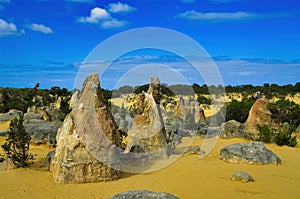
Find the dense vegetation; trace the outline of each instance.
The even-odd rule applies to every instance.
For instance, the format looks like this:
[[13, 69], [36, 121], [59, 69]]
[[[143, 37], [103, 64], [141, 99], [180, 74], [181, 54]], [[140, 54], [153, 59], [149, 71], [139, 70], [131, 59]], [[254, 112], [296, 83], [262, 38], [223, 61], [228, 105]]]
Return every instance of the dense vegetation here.
[[294, 130], [294, 126], [288, 125], [290, 124], [284, 123], [287, 125], [283, 125], [280, 129], [272, 129], [267, 125], [257, 125], [257, 129], [259, 134], [258, 141], [261, 141], [267, 143], [275, 142], [277, 145], [281, 146], [286, 145], [291, 147], [295, 147], [297, 144], [297, 140], [296, 136], [292, 136], [292, 134]]
[[0, 101], [0, 112], [7, 112], [11, 109], [16, 109], [21, 111], [26, 112], [28, 107], [35, 106], [37, 107], [48, 106], [56, 101], [61, 96], [61, 102], [60, 106], [62, 112], [66, 114], [70, 111], [68, 103], [72, 93], [65, 88], [56, 87], [56, 86], [49, 89], [39, 89], [39, 84], [38, 82], [34, 88], [0, 88], [0, 92], [2, 95]]
[[[192, 85], [182, 85], [180, 84], [176, 85], [172, 85], [162, 84], [162, 93], [168, 95], [188, 95], [201, 94], [206, 95], [211, 93], [215, 93], [218, 91], [224, 91], [227, 93], [240, 93], [246, 96], [251, 95], [258, 92], [270, 99], [270, 98], [274, 97], [283, 98], [288, 95], [294, 95], [300, 91], [300, 82], [298, 82], [294, 85], [289, 84], [280, 86], [276, 84], [272, 84], [266, 83], [261, 86], [254, 86], [250, 84], [234, 86], [230, 85], [223, 87], [220, 85], [217, 86], [213, 85], [205, 85], [207, 84], [200, 85], [195, 83]], [[129, 86], [123, 86], [118, 89], [116, 89], [113, 91], [119, 95], [117, 97], [122, 94], [126, 94], [134, 92], [135, 93], [141, 93], [144, 89], [145, 93], [148, 89], [149, 85], [145, 83], [145, 85], [135, 87]]]
[[300, 105], [299, 105], [294, 102], [289, 100], [282, 99], [273, 103], [269, 103], [268, 107], [270, 110], [272, 114], [272, 118], [279, 123], [283, 124], [284, 123], [286, 122], [289, 123], [296, 128], [296, 127], [300, 125]]
[[239, 102], [239, 101], [233, 99], [231, 102], [227, 103], [226, 104], [226, 121], [233, 120], [235, 120], [241, 123], [242, 123], [246, 122], [250, 110], [255, 101], [255, 99], [251, 98], [243, 98], [242, 101]]

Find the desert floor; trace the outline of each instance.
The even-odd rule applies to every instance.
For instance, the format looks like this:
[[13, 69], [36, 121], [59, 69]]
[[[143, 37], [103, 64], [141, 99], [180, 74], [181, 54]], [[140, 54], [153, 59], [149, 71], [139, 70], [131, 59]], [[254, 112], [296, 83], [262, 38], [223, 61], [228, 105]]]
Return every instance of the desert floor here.
[[[295, 148], [285, 147], [280, 147], [274, 144], [267, 144], [266, 147], [270, 149], [278, 155], [282, 160], [282, 164], [278, 166], [272, 165], [255, 165], [227, 163], [219, 159], [218, 155], [221, 148], [230, 144], [240, 142], [246, 142], [245, 140], [237, 139], [225, 140], [219, 139], [216, 145], [211, 153], [203, 159], [199, 159], [198, 155], [192, 155], [182, 156], [172, 164], [160, 170], [149, 173], [135, 174], [123, 173], [122, 178], [116, 181], [84, 184], [54, 184], [51, 173], [47, 171], [47, 168], [40, 168], [39, 166], [50, 149], [46, 146], [31, 146], [31, 153], [37, 154], [35, 166], [7, 171], [0, 172], [0, 198], [100, 198], [107, 199], [120, 192], [129, 190], [144, 189], [163, 192], [169, 192], [183, 199], [214, 198], [272, 198], [293, 199], [300, 198], [300, 194], [299, 190], [300, 184], [300, 150], [299, 145]], [[230, 180], [232, 174], [239, 169], [248, 172], [254, 176], [256, 182], [244, 183]], [[195, 138], [192, 144], [200, 146], [204, 139], [199, 138]], [[4, 143], [4, 138], [0, 137], [0, 143]]]

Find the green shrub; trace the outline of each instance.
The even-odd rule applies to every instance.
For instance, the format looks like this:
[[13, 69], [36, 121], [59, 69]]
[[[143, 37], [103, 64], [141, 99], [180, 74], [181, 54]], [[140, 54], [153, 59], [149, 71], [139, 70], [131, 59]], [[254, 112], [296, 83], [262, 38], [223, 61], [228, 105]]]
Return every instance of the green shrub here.
[[233, 120], [235, 120], [241, 123], [243, 123], [247, 120], [249, 112], [251, 108], [255, 101], [254, 99], [250, 98], [245, 98], [240, 102], [236, 100], [232, 100], [231, 102], [227, 103], [226, 110], [226, 121]]
[[293, 128], [294, 127], [288, 126], [284, 126], [277, 134], [275, 138], [275, 141], [277, 145], [281, 146], [286, 145], [291, 147], [295, 147], [297, 145], [297, 141], [296, 136], [292, 136]]
[[201, 104], [206, 104], [211, 105], [212, 100], [211, 99], [206, 97], [202, 95], [199, 95], [198, 93], [197, 97], [197, 101]]
[[7, 157], [11, 159], [17, 165], [15, 166], [24, 167], [28, 167], [30, 163], [34, 158], [32, 154], [29, 153], [30, 142], [31, 138], [25, 131], [25, 129], [23, 125], [23, 117], [20, 113], [19, 117], [11, 121], [10, 127], [8, 132], [7, 135], [6, 141], [2, 146], [5, 152]]
[[274, 131], [271, 129], [270, 129], [268, 125], [261, 125], [257, 124], [257, 130], [259, 134], [258, 135], [258, 141], [261, 141], [267, 143], [271, 143], [273, 135], [274, 135]]

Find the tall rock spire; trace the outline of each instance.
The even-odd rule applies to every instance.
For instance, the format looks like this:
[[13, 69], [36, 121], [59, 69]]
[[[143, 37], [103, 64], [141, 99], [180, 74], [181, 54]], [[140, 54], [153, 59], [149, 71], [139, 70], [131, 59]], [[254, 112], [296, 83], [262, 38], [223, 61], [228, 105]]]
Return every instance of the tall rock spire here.
[[98, 74], [90, 74], [84, 82], [80, 97], [74, 105], [73, 109], [70, 114], [66, 116], [62, 126], [59, 130], [57, 136], [57, 145], [56, 152], [52, 164], [53, 176], [56, 182], [63, 183], [76, 183], [95, 182], [120, 179], [121, 173], [118, 168], [120, 164], [119, 159], [119, 155], [120, 135], [116, 124], [111, 113], [108, 110], [104, 102], [99, 80]]

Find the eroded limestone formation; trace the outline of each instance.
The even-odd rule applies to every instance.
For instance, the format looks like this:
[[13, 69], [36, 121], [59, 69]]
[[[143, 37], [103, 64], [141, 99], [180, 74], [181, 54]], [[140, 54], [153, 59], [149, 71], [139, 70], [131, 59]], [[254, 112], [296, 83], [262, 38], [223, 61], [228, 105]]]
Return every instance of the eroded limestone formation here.
[[254, 140], [258, 139], [257, 125], [266, 125], [271, 126], [272, 121], [271, 120], [271, 112], [268, 107], [268, 103], [267, 100], [263, 99], [258, 99], [253, 105], [250, 110], [249, 113], [249, 115], [246, 122], [245, 123], [245, 129], [248, 133], [247, 134], [248, 137]]
[[81, 95], [70, 114], [66, 116], [62, 126], [58, 131], [57, 138], [57, 146], [55, 155], [52, 162], [53, 176], [56, 182], [63, 183], [80, 183], [106, 181], [119, 179], [121, 174], [118, 168], [120, 164], [119, 157], [120, 135], [116, 124], [111, 113], [108, 111], [103, 99], [100, 86], [99, 77], [97, 74], [90, 74], [84, 82]]
[[139, 152], [149, 153], [158, 152], [158, 151], [163, 152], [167, 148], [165, 128], [160, 108], [160, 83], [159, 78], [155, 77], [151, 79], [151, 83], [149, 88], [148, 93], [144, 93], [140, 94], [137, 104], [138, 109], [138, 113], [134, 118], [133, 127], [128, 131], [129, 137], [129, 141], [126, 148], [125, 152], [130, 152], [137, 148], [139, 149]]

